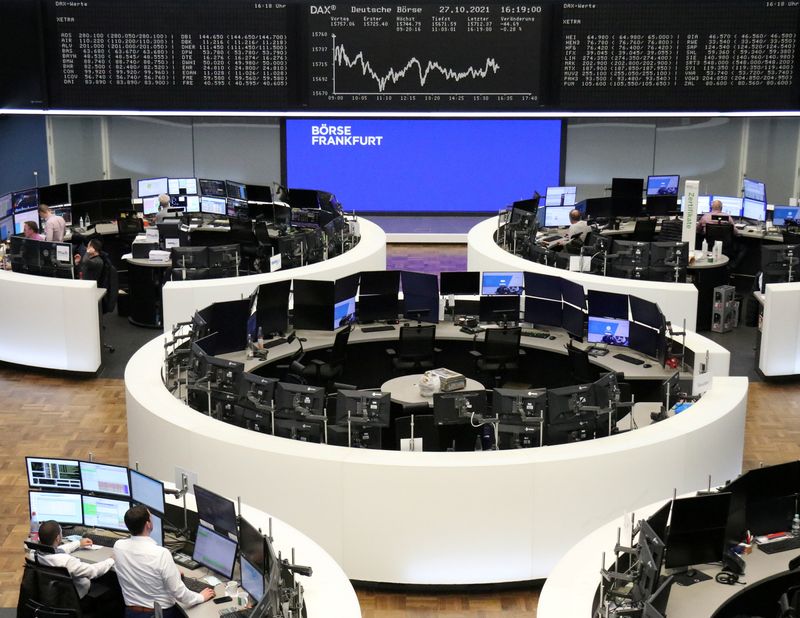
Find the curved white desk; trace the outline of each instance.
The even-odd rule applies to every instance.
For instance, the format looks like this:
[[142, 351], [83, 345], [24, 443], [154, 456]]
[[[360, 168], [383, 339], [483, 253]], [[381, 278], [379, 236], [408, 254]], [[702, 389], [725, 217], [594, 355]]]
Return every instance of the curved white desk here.
[[497, 217], [476, 224], [468, 233], [468, 269], [482, 271], [525, 271], [564, 277], [581, 284], [587, 289], [633, 295], [646, 300], [657, 303], [666, 317], [676, 328], [681, 329], [685, 318], [687, 330], [696, 330], [698, 293], [694, 285], [687, 283], [671, 283], [608, 277], [586, 273], [567, 271], [536, 263], [508, 252], [499, 246], [493, 238], [497, 228]]
[[[164, 338], [158, 337], [134, 354], [125, 372], [130, 461], [145, 461], [154, 475], [173, 479], [176, 465], [199, 474], [199, 482], [243, 496], [306, 533], [334, 557], [350, 579], [411, 584], [466, 584], [532, 580], [545, 577], [577, 539], [626, 510], [671, 494], [673, 487], [683, 492], [706, 484], [709, 473], [713, 479], [733, 478], [741, 469], [747, 385], [744, 378], [716, 378], [712, 389], [689, 412], [640, 430], [582, 443], [509, 451], [443, 453], [376, 451], [304, 443], [261, 434], [220, 422], [188, 408], [165, 388], [160, 377]], [[719, 358], [719, 371], [727, 374], [727, 364]]]
[[359, 218], [361, 238], [357, 245], [343, 254], [324, 261], [296, 268], [261, 274], [219, 279], [188, 281], [170, 281], [163, 286], [163, 321], [165, 332], [169, 332], [173, 325], [190, 319], [195, 311], [208, 306], [214, 302], [236, 300], [249, 296], [259, 285], [290, 279], [304, 279], [333, 280], [363, 271], [386, 269], [386, 236], [383, 230], [375, 224], [363, 218]]
[[101, 351], [99, 302], [105, 291], [97, 288], [96, 282], [54, 278], [23, 274], [0, 270], [0, 361], [41, 368], [95, 373], [101, 366]]
[[778, 284], [766, 284], [765, 294], [756, 296], [763, 306], [763, 316], [759, 323], [760, 336], [757, 365], [762, 374], [767, 377], [800, 375], [800, 329], [797, 318], [800, 307], [800, 283], [782, 283]]

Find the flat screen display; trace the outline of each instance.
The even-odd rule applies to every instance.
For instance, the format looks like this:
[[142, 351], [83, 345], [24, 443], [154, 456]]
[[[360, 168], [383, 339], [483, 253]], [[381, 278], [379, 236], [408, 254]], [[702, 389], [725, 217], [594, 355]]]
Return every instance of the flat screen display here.
[[159, 195], [168, 193], [168, 180], [165, 176], [161, 178], [157, 178], [143, 179], [138, 181], [138, 195], [140, 198]]
[[142, 199], [143, 209], [143, 214], [147, 216], [157, 214], [159, 207], [159, 200], [158, 196], [154, 196], [150, 197], [146, 197]]
[[[698, 197], [697, 214], [701, 215], [710, 212], [711, 195], [699, 195]], [[686, 196], [685, 194], [681, 200], [681, 212], [685, 212]]]
[[26, 462], [29, 487], [44, 489], [65, 489], [78, 490], [82, 489], [79, 465], [78, 460], [57, 459], [33, 457], [26, 457]]
[[576, 200], [576, 186], [563, 186], [561, 187], [547, 187], [545, 202], [545, 206], [571, 206], [575, 204]]
[[151, 511], [150, 516], [153, 527], [150, 536], [159, 546], [163, 546], [163, 523], [161, 517], [152, 512]]
[[800, 208], [789, 206], [779, 206], [775, 205], [773, 212], [773, 224], [776, 226], [784, 226], [787, 219], [793, 220], [797, 219]]
[[222, 215], [226, 215], [227, 209], [226, 199], [213, 197], [203, 196], [201, 200], [201, 212]]
[[545, 212], [544, 227], [565, 227], [570, 225], [569, 213], [573, 210], [572, 206], [554, 206], [550, 207], [546, 207]]
[[712, 195], [712, 201], [719, 200], [722, 204], [722, 213], [729, 215], [732, 217], [740, 217], [742, 213], [742, 198], [731, 196], [726, 196]]
[[165, 508], [164, 501], [164, 486], [162, 482], [145, 475], [135, 470], [130, 469], [131, 489], [131, 496], [133, 501], [146, 506], [150, 509], [163, 513]]
[[12, 195], [13, 194], [10, 193], [0, 196], [0, 217], [3, 217], [13, 212], [12, 199]]
[[185, 212], [200, 212], [200, 197], [196, 195], [187, 195], [185, 198]]
[[353, 297], [340, 302], [339, 302], [334, 305], [334, 319], [333, 328], [336, 329], [351, 323], [355, 320], [356, 306], [356, 301], [355, 297]]
[[618, 346], [628, 346], [630, 341], [629, 334], [629, 321], [621, 319], [603, 318], [593, 316], [589, 316], [588, 321], [588, 343], [601, 343]]
[[69, 493], [49, 492], [29, 491], [30, 514], [36, 513], [38, 522], [54, 520], [62, 524], [83, 524], [83, 519], [81, 501], [81, 495], [77, 493]]
[[[286, 122], [286, 165], [288, 185], [296, 187], [335, 187], [337, 197], [347, 211], [375, 211], [496, 212], [498, 207], [498, 186], [509, 201], [530, 196], [537, 188], [559, 184], [561, 132], [561, 120], [452, 120], [424, 119], [344, 120], [330, 119], [320, 120], [290, 119]], [[500, 156], [525, 151], [525, 156]], [[347, 143], [357, 139], [358, 146]]]
[[37, 209], [39, 205], [38, 196], [38, 190], [34, 188], [12, 193], [12, 205], [14, 212]]
[[744, 178], [743, 187], [743, 192], [744, 198], [766, 203], [766, 196], [765, 183], [760, 181], [747, 178]]
[[231, 540], [200, 524], [197, 530], [193, 559], [208, 568], [228, 578], [232, 577], [237, 547], [237, 542]]
[[125, 514], [130, 508], [132, 504], [128, 501], [96, 496], [92, 496], [82, 495], [82, 502], [84, 525], [88, 527], [97, 527], [111, 530], [122, 531], [128, 531], [124, 519]]
[[659, 176], [648, 176], [647, 183], [647, 196], [658, 196], [662, 195], [669, 196], [678, 196], [679, 179], [679, 175], [661, 175]]
[[195, 195], [198, 193], [197, 186], [197, 182], [196, 178], [168, 178], [168, 194], [173, 195], [185, 194], [188, 195]]
[[523, 272], [485, 272], [482, 274], [481, 289], [481, 295], [521, 295], [524, 288]]
[[480, 271], [463, 271], [461, 272], [440, 272], [440, 293], [443, 295], [478, 295], [480, 292]]
[[747, 198], [744, 198], [742, 205], [742, 215], [744, 218], [756, 221], [765, 221], [766, 213], [766, 203]]
[[9, 239], [15, 232], [14, 227], [14, 219], [12, 214], [8, 216], [0, 219], [0, 241], [5, 241]]
[[130, 497], [130, 489], [128, 473], [128, 469], [124, 467], [112, 465], [81, 461], [80, 466], [81, 478], [84, 491], [90, 492], [105, 493]]
[[242, 587], [256, 602], [260, 601], [264, 594], [264, 575], [251, 563], [241, 554], [240, 559], [241, 583]]

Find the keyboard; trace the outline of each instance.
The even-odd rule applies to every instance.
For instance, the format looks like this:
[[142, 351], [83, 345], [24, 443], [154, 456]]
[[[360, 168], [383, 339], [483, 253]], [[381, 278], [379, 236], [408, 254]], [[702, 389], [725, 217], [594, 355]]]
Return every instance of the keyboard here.
[[226, 616], [226, 618], [249, 618], [252, 614], [252, 608], [246, 609], [227, 608], [227, 609], [220, 610], [219, 615], [222, 616]]
[[95, 546], [96, 545], [106, 547], [113, 547], [114, 543], [122, 537], [114, 537], [106, 535], [94, 534], [84, 534], [85, 538], [89, 538]]
[[793, 537], [758, 545], [759, 549], [765, 553], [772, 554], [800, 548], [800, 536], [796, 537]]
[[361, 327], [361, 331], [367, 333], [388, 331], [392, 331], [396, 330], [394, 326], [390, 325], [381, 325], [379, 326]]
[[173, 556], [175, 563], [186, 568], [191, 569], [198, 569], [201, 565], [186, 554], [180, 552], [176, 552]]
[[531, 337], [545, 339], [549, 338], [549, 333], [539, 331], [531, 330], [522, 330], [521, 335], [525, 337]]
[[194, 592], [200, 593], [207, 588], [214, 588], [207, 583], [201, 580], [189, 577], [184, 577], [183, 580], [184, 585], [190, 590]]
[[614, 357], [623, 361], [636, 365], [640, 365], [644, 364], [644, 360], [621, 353], [619, 354], [615, 354]]
[[550, 235], [542, 238], [541, 241], [544, 242], [548, 243], [563, 239], [564, 238], [563, 236], [559, 234], [554, 234], [556, 235]]

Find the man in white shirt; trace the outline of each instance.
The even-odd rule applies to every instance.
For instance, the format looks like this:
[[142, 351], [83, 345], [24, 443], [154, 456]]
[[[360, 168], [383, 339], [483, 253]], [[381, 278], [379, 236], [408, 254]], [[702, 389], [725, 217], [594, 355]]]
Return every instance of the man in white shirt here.
[[177, 618], [182, 615], [179, 609], [175, 606], [176, 602], [186, 607], [205, 602], [214, 597], [213, 589], [207, 588], [200, 593], [191, 592], [183, 583], [182, 577], [168, 549], [158, 546], [150, 536], [153, 529], [149, 511], [144, 506], [134, 506], [125, 513], [125, 522], [132, 538], [116, 541], [113, 549], [115, 568], [126, 607], [125, 614], [126, 618], [148, 618], [154, 616], [154, 602], [158, 602], [163, 609], [164, 618]]
[[168, 214], [168, 209], [171, 205], [170, 196], [166, 194], [162, 194], [158, 196], [159, 204], [159, 209], [156, 215], [156, 224], [161, 223]]
[[[98, 578], [107, 573], [114, 564], [114, 560], [110, 558], [94, 564], [86, 563], [75, 557], [70, 555], [75, 550], [92, 545], [92, 541], [84, 538], [79, 541], [74, 541], [62, 545], [62, 531], [60, 526], [56, 521], [50, 520], [41, 524], [39, 531], [39, 540], [41, 544], [56, 548], [57, 553], [53, 554], [38, 553], [37, 557], [39, 563], [46, 566], [61, 567], [66, 568], [73, 580], [78, 594], [82, 601], [89, 591], [91, 586], [91, 580]], [[34, 560], [33, 551], [29, 557]]]
[[565, 246], [573, 239], [579, 239], [581, 243], [585, 242], [588, 235], [592, 230], [588, 223], [582, 219], [582, 215], [579, 209], [572, 209], [569, 214], [570, 225], [563, 238], [552, 242], [548, 246], [548, 248], [555, 249]]
[[66, 228], [65, 220], [61, 216], [54, 214], [46, 204], [40, 204], [38, 211], [40, 218], [44, 220], [44, 230], [45, 240], [51, 242], [62, 242], [64, 239]]

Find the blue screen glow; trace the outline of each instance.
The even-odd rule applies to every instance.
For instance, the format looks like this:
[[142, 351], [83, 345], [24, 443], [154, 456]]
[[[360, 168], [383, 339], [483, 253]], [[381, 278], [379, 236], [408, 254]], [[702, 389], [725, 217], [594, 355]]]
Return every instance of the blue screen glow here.
[[629, 321], [621, 319], [602, 318], [589, 316], [588, 325], [588, 341], [591, 343], [604, 343], [612, 345], [625, 346], [629, 346]]
[[497, 211], [513, 201], [530, 198], [535, 191], [545, 192], [546, 187], [559, 185], [561, 120], [295, 120], [286, 120], [286, 156], [287, 182], [289, 187], [332, 191], [347, 211], [441, 211], [446, 212]]

